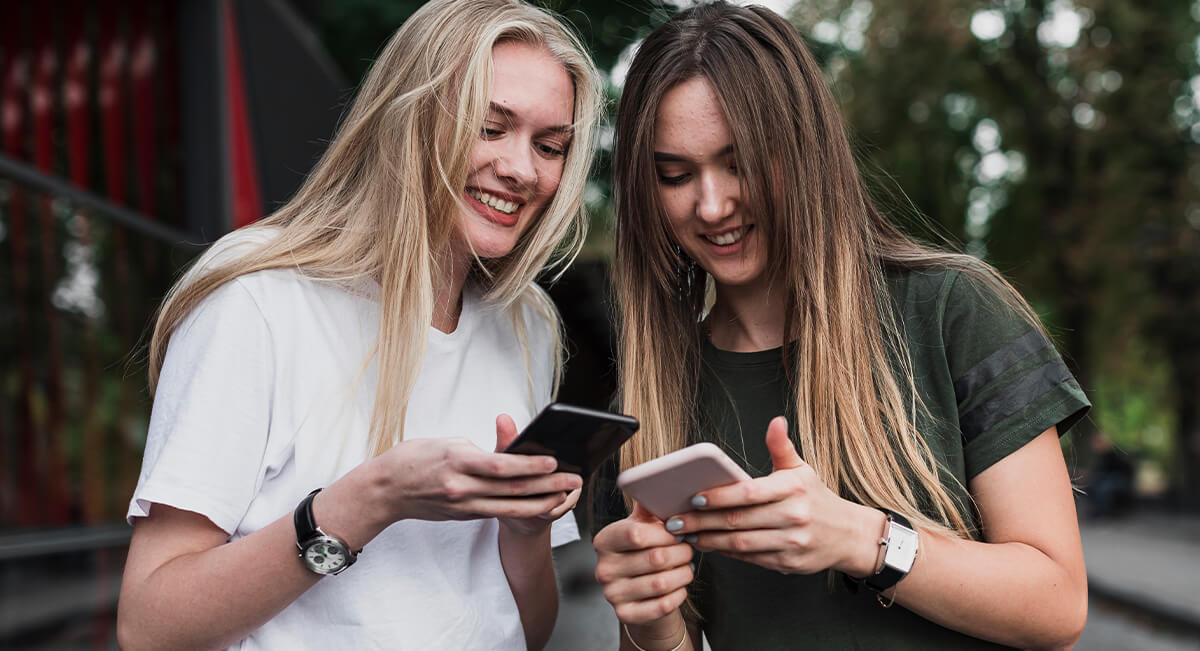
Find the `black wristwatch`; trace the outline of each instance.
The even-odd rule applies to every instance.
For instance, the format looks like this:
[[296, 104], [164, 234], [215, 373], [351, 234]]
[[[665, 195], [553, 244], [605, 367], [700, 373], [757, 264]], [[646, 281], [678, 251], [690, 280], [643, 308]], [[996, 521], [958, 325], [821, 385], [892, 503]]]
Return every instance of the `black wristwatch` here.
[[294, 521], [300, 558], [308, 570], [321, 575], [337, 575], [355, 563], [357, 556], [362, 550], [351, 550], [345, 542], [324, 532], [317, 525], [313, 514], [312, 503], [315, 496], [322, 489], [318, 488], [307, 495], [294, 510]]
[[886, 533], [879, 543], [885, 546], [883, 564], [877, 572], [864, 578], [863, 583], [879, 594], [893, 587], [908, 574], [914, 564], [918, 549], [919, 538], [915, 529], [904, 516], [886, 509], [882, 509], [887, 516]]

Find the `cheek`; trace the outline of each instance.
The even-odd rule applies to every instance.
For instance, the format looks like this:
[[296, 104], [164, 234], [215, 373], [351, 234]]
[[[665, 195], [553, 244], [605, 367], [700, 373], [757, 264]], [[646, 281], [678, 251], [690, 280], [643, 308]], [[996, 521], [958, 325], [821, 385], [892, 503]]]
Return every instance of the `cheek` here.
[[687, 202], [680, 192], [659, 192], [660, 203], [665, 213], [668, 224], [673, 234], [677, 235], [676, 230], [680, 227], [687, 223], [689, 216], [687, 209]]
[[545, 171], [539, 175], [536, 191], [538, 198], [543, 205], [548, 204], [553, 198], [554, 194], [558, 191], [562, 178], [563, 169], [560, 165], [556, 167]]

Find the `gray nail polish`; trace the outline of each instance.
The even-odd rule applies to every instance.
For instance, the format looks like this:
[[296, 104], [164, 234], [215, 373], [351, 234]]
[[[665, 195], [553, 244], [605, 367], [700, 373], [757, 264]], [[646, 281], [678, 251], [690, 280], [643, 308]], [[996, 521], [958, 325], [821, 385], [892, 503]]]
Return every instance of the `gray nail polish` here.
[[696, 534], [689, 534], [683, 537], [686, 542], [690, 544], [693, 544], [697, 542], [698, 538]]
[[673, 518], [668, 520], [666, 524], [666, 529], [671, 532], [679, 531], [684, 525], [681, 519]]
[[706, 506], [708, 502], [704, 496], [700, 495], [696, 495], [691, 499], [691, 503], [693, 507], [698, 508], [702, 508]]
[[696, 566], [694, 562], [688, 564], [693, 573], [694, 575], [696, 571]]
[[676, 542], [679, 543], [684, 542], [684, 541], [686, 537], [682, 535], [676, 535], [675, 538]]

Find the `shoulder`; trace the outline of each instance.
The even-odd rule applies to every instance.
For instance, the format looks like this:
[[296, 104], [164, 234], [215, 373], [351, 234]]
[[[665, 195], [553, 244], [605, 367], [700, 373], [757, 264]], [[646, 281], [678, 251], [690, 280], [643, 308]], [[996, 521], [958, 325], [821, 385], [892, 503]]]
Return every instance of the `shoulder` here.
[[535, 283], [530, 282], [518, 297], [513, 306], [513, 318], [519, 320], [519, 326], [525, 329], [531, 347], [551, 346], [559, 339], [560, 319], [557, 309], [547, 292]]
[[214, 269], [232, 264], [262, 248], [279, 237], [277, 230], [268, 227], [248, 226], [228, 233], [211, 244], [197, 259], [184, 276], [184, 282], [197, 277], [201, 274]]
[[948, 341], [974, 335], [984, 339], [1009, 339], [1039, 328], [1037, 317], [1017, 291], [994, 269], [982, 261], [964, 255], [954, 257], [950, 263], [916, 269], [888, 268], [886, 272], [888, 291], [894, 307], [907, 325], [919, 324], [923, 329], [934, 328]]

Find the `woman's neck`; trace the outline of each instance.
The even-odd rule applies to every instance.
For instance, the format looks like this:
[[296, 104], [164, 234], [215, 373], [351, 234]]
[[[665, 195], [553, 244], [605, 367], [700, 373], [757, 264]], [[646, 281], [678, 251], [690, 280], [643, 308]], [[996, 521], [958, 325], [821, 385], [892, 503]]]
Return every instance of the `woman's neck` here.
[[717, 299], [705, 322], [713, 345], [719, 349], [735, 352], [753, 352], [778, 348], [784, 344], [784, 323], [786, 319], [786, 307], [784, 293], [768, 283], [751, 287], [717, 287]]
[[473, 259], [469, 252], [459, 252], [454, 248], [443, 257], [442, 264], [435, 266], [435, 276], [432, 280], [434, 298], [432, 326], [445, 333], [454, 332], [457, 328], [462, 309], [463, 292]]

